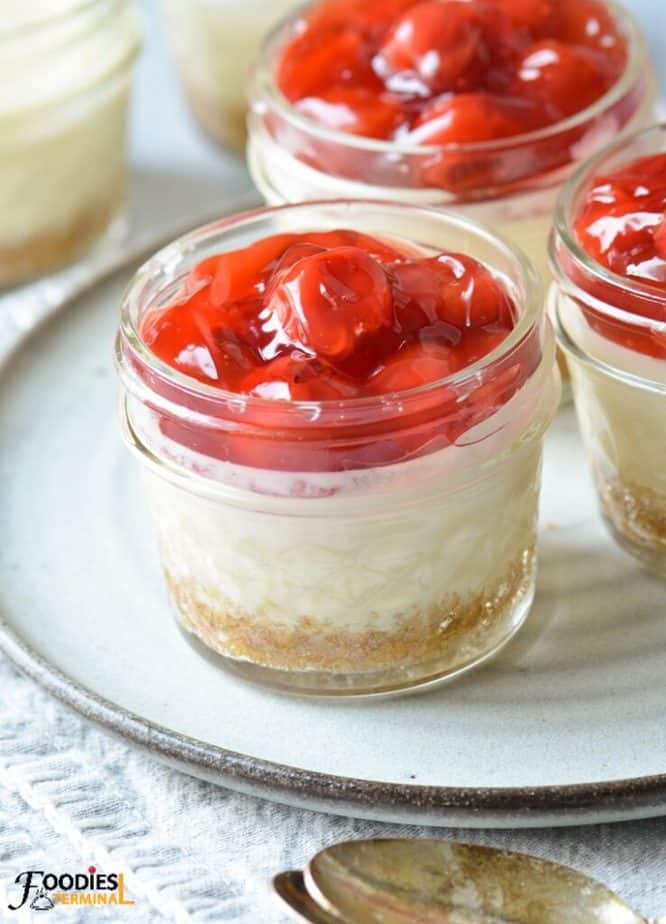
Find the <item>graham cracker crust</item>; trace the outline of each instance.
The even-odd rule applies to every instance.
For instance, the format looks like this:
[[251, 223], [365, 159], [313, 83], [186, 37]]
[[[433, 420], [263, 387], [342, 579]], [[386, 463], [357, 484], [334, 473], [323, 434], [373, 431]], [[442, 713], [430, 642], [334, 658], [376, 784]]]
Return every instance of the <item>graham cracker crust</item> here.
[[532, 585], [535, 563], [534, 547], [521, 554], [497, 584], [469, 601], [453, 596], [426, 612], [416, 611], [396, 620], [395, 628], [389, 631], [370, 629], [363, 631], [342, 630], [312, 618], [304, 617], [295, 625], [285, 626], [260, 615], [223, 605], [210, 607], [210, 596], [194, 581], [178, 581], [165, 571], [166, 580], [183, 627], [195, 635], [208, 647], [225, 656], [273, 668], [301, 671], [362, 672], [418, 664], [444, 658], [450, 653], [453, 661], [459, 659], [463, 648], [465, 656], [484, 653], [487, 641], [505, 623], [510, 622], [514, 611]]
[[655, 491], [638, 485], [622, 481], [618, 478], [607, 478], [602, 476], [597, 478], [604, 511], [615, 528], [632, 543], [644, 548], [649, 548], [664, 555], [666, 564], [666, 496]]
[[239, 106], [234, 107], [217, 104], [198, 89], [185, 85], [185, 94], [192, 112], [199, 126], [212, 142], [223, 149], [231, 149], [238, 152], [244, 151], [247, 139], [247, 107], [245, 103]]
[[64, 229], [56, 232], [39, 233], [12, 246], [0, 246], [0, 288], [14, 285], [45, 274], [61, 267], [72, 261], [83, 251], [94, 243], [105, 232], [118, 209], [118, 199], [82, 213], [77, 220]]

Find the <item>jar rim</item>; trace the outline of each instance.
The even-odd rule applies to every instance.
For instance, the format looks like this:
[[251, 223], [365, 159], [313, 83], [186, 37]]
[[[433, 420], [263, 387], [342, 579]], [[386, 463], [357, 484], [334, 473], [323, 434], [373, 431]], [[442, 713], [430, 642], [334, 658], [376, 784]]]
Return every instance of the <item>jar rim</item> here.
[[3, 28], [0, 23], [0, 43], [5, 40], [9, 40], [27, 33], [31, 34], [36, 30], [48, 29], [56, 25], [69, 16], [78, 14], [96, 6], [99, 0], [69, 0], [69, 4], [60, 9], [40, 14], [16, 25]]
[[[554, 213], [554, 223], [549, 245], [549, 260], [552, 271], [559, 286], [569, 292], [573, 291], [601, 312], [637, 326], [657, 327], [662, 326], [666, 332], [666, 322], [633, 313], [596, 298], [573, 281], [562, 265], [561, 252], [562, 247], [575, 266], [586, 278], [605, 285], [612, 291], [621, 291], [644, 301], [666, 307], [666, 288], [632, 277], [621, 275], [600, 263], [586, 251], [578, 239], [573, 226], [578, 196], [588, 181], [594, 178], [604, 163], [624, 149], [629, 150], [638, 141], [651, 135], [660, 136], [662, 150], [666, 153], [666, 121], [639, 130], [628, 136], [617, 139], [580, 165], [567, 180], [559, 194]], [[628, 164], [635, 158], [628, 158]], [[638, 156], [650, 156], [646, 153]]]
[[[141, 22], [134, 0], [70, 0], [69, 6], [4, 31], [0, 25], [0, 56], [7, 45], [11, 62], [15, 57], [22, 66], [14, 84], [22, 91], [5, 94], [0, 102], [0, 120], [8, 125], [7, 137], [12, 143], [22, 120], [30, 120], [102, 87], [131, 68], [141, 48], [143, 33]], [[68, 67], [64, 69], [52, 68], [51, 62], [67, 59]], [[48, 46], [48, 52], [36, 56], [34, 44]], [[101, 53], [95, 44], [100, 36], [107, 36]], [[59, 79], [45, 80], [54, 71], [59, 75]], [[32, 79], [24, 80], [26, 69]], [[83, 59], [86, 67], [80, 66]]]
[[[271, 412], [278, 408], [298, 416], [321, 409], [338, 409], [357, 414], [397, 405], [409, 405], [440, 390], [477, 380], [481, 373], [513, 356], [544, 316], [543, 287], [540, 276], [525, 254], [505, 237], [473, 220], [443, 209], [384, 200], [318, 200], [246, 211], [199, 227], [163, 248], [140, 267], [125, 293], [122, 302], [116, 361], [122, 376], [126, 368], [123, 348], [128, 347], [134, 357], [163, 381], [182, 390], [185, 394], [223, 405], [238, 406], [240, 402], [247, 410]], [[135, 321], [142, 298], [155, 275], [167, 276], [184, 256], [192, 256], [204, 241], [247, 228], [267, 217], [289, 212], [296, 213], [320, 209], [340, 211], [341, 216], [355, 206], [366, 210], [383, 209], [406, 215], [427, 217], [472, 234], [500, 250], [517, 268], [523, 283], [524, 303], [516, 325], [504, 340], [490, 352], [472, 364], [446, 377], [412, 388], [380, 396], [366, 396], [348, 399], [315, 401], [295, 401], [242, 394], [206, 384], [180, 372], [159, 358], [145, 343]]]
[[259, 85], [277, 111], [299, 129], [320, 141], [338, 143], [341, 147], [360, 152], [389, 155], [398, 153], [403, 156], [476, 155], [498, 153], [526, 145], [539, 143], [566, 133], [587, 123], [622, 100], [645, 74], [644, 62], [648, 54], [647, 45], [641, 28], [636, 18], [626, 9], [612, 0], [603, 0], [627, 39], [628, 55], [624, 70], [615, 83], [595, 102], [571, 116], [540, 129], [501, 138], [475, 142], [452, 142], [436, 145], [405, 144], [392, 140], [369, 138], [326, 127], [304, 115], [290, 103], [278, 87], [271, 71], [269, 60], [289, 31], [293, 29], [311, 4], [307, 3], [279, 22], [264, 40], [259, 58], [255, 66], [253, 82]]
[[566, 355], [574, 358], [579, 362], [601, 374], [627, 385], [645, 390], [654, 393], [666, 396], [666, 384], [624, 369], [603, 360], [582, 348], [567, 328], [562, 315], [560, 299], [563, 294], [554, 286], [549, 296], [551, 306], [549, 314], [552, 320], [558, 345]]

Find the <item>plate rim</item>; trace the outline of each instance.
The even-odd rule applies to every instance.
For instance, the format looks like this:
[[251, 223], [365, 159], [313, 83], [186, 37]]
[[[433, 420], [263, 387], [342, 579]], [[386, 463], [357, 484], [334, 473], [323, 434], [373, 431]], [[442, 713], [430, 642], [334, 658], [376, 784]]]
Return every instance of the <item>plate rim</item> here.
[[546, 821], [560, 825], [582, 823], [596, 823], [601, 820], [614, 821], [660, 816], [666, 809], [666, 774], [590, 783], [521, 787], [455, 787], [365, 780], [291, 766], [238, 752], [179, 733], [116, 704], [74, 680], [31, 647], [0, 615], [0, 649], [19, 670], [84, 718], [190, 774], [230, 788], [301, 807], [325, 812], [388, 821], [469, 827], [542, 826]]
[[[0, 649], [18, 669], [79, 715], [182, 771], [226, 787], [310, 810], [390, 822], [463, 827], [532, 827], [592, 823], [654, 817], [666, 814], [666, 774], [586, 783], [524, 787], [456, 787], [365, 780], [292, 766], [237, 752], [169, 729], [98, 695], [49, 662], [13, 629], [0, 611]], [[117, 273], [152, 248], [145, 243], [98, 270], [27, 330], [23, 331], [0, 362], [3, 371], [15, 360], [32, 337], [86, 292]]]

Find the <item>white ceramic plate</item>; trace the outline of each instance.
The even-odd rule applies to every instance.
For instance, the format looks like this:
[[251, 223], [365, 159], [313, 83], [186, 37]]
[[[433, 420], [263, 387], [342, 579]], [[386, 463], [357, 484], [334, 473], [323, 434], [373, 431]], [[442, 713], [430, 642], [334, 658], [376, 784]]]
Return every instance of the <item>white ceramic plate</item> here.
[[170, 614], [136, 464], [120, 443], [116, 419], [116, 382], [110, 356], [121, 294], [131, 267], [98, 284], [26, 338], [0, 371], [0, 578], [1, 646], [22, 669], [80, 712], [185, 770], [230, 787], [316, 809], [379, 819], [470, 826], [516, 826], [575, 823], [656, 815], [666, 811], [666, 586], [648, 576], [607, 538], [597, 512], [571, 409], [560, 413], [548, 441], [544, 489], [540, 572], [536, 605], [523, 633], [489, 666], [439, 691], [403, 699], [353, 703], [299, 700], [262, 691], [220, 671], [186, 643]]

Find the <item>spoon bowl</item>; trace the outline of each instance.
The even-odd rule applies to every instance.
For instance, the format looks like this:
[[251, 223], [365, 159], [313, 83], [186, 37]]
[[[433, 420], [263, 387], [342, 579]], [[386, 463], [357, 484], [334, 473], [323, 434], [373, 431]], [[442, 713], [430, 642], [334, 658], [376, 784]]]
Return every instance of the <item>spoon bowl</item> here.
[[385, 839], [341, 843], [321, 851], [312, 859], [303, 875], [291, 873], [275, 878], [275, 888], [288, 905], [314, 924], [496, 924], [616, 924], [649, 924], [609, 889], [579, 872], [552, 862], [491, 848], [432, 840]]

